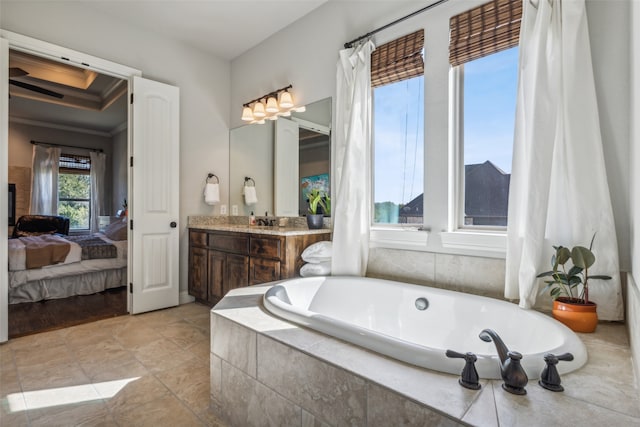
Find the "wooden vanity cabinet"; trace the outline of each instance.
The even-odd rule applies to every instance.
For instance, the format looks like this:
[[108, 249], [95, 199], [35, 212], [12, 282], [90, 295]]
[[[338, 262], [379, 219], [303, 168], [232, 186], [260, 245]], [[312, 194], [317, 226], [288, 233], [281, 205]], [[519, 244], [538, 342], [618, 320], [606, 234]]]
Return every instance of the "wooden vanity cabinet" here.
[[245, 286], [258, 284], [298, 276], [300, 268], [304, 263], [300, 256], [303, 250], [309, 245], [318, 241], [330, 240], [330, 233], [295, 235], [273, 235], [226, 231], [191, 229], [189, 233], [189, 272], [188, 287], [189, 293], [199, 301], [212, 305], [218, 302], [229, 290]]

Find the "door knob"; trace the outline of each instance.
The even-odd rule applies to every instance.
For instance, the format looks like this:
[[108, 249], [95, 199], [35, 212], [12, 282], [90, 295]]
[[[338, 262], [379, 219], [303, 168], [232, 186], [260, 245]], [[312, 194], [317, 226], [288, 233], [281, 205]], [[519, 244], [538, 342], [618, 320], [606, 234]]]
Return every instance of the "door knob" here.
[[171, 228], [175, 228], [177, 227], [177, 223], [175, 221], [171, 221], [173, 222], [170, 222], [170, 226]]

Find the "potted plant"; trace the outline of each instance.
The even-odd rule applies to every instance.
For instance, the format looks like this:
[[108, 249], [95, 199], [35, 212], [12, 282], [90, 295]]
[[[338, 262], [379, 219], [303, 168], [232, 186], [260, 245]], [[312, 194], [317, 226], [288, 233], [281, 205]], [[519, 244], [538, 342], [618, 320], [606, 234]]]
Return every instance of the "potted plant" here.
[[592, 251], [595, 233], [589, 247], [576, 246], [571, 249], [561, 246], [554, 246], [555, 252], [551, 259], [552, 270], [540, 273], [537, 278], [550, 277], [551, 279], [545, 281], [546, 287], [540, 292], [544, 293], [547, 289], [554, 300], [552, 313], [555, 318], [577, 332], [594, 332], [598, 323], [597, 312], [597, 304], [589, 299], [589, 280], [608, 280], [612, 277], [605, 275], [589, 275], [589, 269], [595, 264], [595, 256]]
[[317, 189], [312, 189], [309, 193], [309, 197], [308, 199], [309, 205], [307, 217], [307, 224], [310, 229], [321, 229], [323, 226], [323, 218], [325, 214], [330, 215], [330, 200], [329, 196], [324, 194]]

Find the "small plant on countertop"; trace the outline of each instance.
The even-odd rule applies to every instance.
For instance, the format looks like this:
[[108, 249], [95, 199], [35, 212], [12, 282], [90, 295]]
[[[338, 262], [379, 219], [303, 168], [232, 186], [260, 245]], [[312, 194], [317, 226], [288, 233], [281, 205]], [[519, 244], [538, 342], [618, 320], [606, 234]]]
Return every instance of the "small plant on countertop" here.
[[[320, 190], [316, 189], [312, 189], [309, 193], [309, 206], [308, 210], [310, 214], [315, 215], [320, 213], [324, 213], [326, 215], [330, 215], [330, 211], [331, 207], [330, 200], [329, 196], [324, 194]], [[318, 207], [322, 208], [322, 212], [318, 212]]]

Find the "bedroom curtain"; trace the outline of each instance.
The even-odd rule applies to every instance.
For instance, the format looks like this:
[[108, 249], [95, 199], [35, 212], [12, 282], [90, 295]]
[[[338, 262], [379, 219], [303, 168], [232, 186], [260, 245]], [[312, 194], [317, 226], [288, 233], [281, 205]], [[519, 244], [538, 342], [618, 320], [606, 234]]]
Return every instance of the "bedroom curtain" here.
[[49, 147], [33, 144], [32, 169], [31, 202], [29, 210], [30, 214], [52, 215], [57, 215], [58, 191], [58, 170], [61, 151], [59, 147]]
[[604, 320], [621, 320], [623, 316], [616, 235], [604, 160], [584, 0], [524, 0], [520, 45], [520, 58], [513, 163], [509, 199], [505, 297], [519, 300], [522, 308], [531, 308], [535, 303], [542, 281], [536, 278], [537, 273], [549, 270], [553, 244], [569, 247], [580, 245], [588, 247], [592, 236], [596, 234], [593, 250], [597, 260], [590, 274], [607, 274], [614, 278], [608, 281], [594, 280], [590, 282], [589, 298], [598, 304], [598, 317]]
[[104, 211], [103, 202], [104, 198], [105, 179], [106, 155], [101, 152], [96, 152], [92, 151], [90, 154], [91, 167], [90, 171], [91, 187], [91, 196], [90, 229], [91, 233], [95, 233], [99, 231], [99, 217]]
[[334, 179], [336, 189], [334, 195], [332, 274], [363, 276], [366, 272], [368, 259], [371, 200], [371, 178], [370, 174], [371, 162], [371, 54], [375, 47], [370, 40], [355, 47], [341, 50], [337, 67], [336, 134], [335, 166]]

